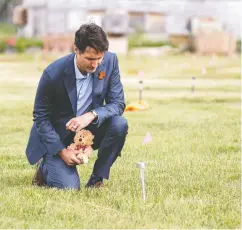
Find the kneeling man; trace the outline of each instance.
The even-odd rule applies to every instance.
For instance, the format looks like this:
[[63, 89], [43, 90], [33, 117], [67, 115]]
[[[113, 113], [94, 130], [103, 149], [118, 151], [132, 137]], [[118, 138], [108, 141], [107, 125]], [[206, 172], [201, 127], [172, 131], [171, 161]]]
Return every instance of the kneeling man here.
[[74, 52], [53, 62], [44, 70], [39, 83], [35, 99], [33, 116], [34, 120], [26, 150], [26, 155], [31, 165], [37, 163], [37, 171], [33, 180], [33, 184], [59, 188], [80, 189], [80, 180], [76, 166], [81, 163], [77, 157], [78, 151], [66, 148], [72, 143], [75, 133], [84, 128], [90, 130], [95, 137], [93, 147], [86, 150], [89, 156], [94, 149], [98, 149], [98, 155], [94, 165], [92, 173], [85, 187], [98, 187], [103, 186], [103, 179], [109, 179], [110, 169], [120, 153], [123, 147], [127, 133], [128, 127], [126, 119], [121, 116], [125, 108], [123, 87], [120, 81], [120, 77], [117, 57], [114, 53], [108, 52], [109, 43], [106, 35], [102, 28], [92, 23], [83, 25], [75, 32]]

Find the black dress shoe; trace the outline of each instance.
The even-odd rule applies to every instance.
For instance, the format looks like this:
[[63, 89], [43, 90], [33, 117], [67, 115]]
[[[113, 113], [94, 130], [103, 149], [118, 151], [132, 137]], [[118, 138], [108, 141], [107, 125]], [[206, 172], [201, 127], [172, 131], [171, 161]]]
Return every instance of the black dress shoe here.
[[32, 180], [32, 185], [37, 186], [45, 186], [46, 184], [43, 177], [41, 170], [40, 171], [41, 164], [43, 160], [42, 158], [38, 161], [37, 166], [37, 168], [34, 176]]
[[100, 188], [104, 186], [103, 182], [103, 178], [101, 177], [95, 176], [97, 175], [92, 174], [88, 182], [85, 187], [88, 188]]

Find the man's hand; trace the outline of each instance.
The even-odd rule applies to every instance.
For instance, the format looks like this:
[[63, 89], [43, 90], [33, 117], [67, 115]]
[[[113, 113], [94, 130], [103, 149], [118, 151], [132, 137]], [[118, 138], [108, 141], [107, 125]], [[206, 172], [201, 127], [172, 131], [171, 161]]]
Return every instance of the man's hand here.
[[70, 166], [78, 165], [82, 163], [80, 159], [77, 158], [77, 156], [79, 153], [79, 151], [78, 150], [68, 149], [65, 149], [61, 150], [58, 154], [67, 165]]
[[84, 154], [88, 156], [89, 159], [91, 155], [92, 155], [93, 151], [93, 150], [91, 146], [87, 146], [83, 152]]
[[92, 114], [94, 113], [89, 112], [87, 113], [86, 113], [80, 116], [73, 118], [69, 121], [68, 121], [66, 125], [66, 129], [71, 131], [74, 132], [78, 132], [82, 129], [88, 126], [95, 118], [96, 117]]

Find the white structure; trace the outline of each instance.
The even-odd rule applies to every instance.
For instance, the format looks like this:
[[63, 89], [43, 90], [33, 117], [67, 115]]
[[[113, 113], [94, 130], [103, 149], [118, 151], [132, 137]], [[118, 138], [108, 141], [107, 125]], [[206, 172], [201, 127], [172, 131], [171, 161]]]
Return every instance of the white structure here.
[[224, 0], [219, 2], [212, 0], [178, 0], [107, 0], [27, 0], [23, 0], [22, 6], [27, 8], [28, 12], [28, 20], [27, 24], [19, 28], [19, 33], [24, 36], [28, 37], [37, 36], [42, 36], [49, 33], [67, 33], [75, 31], [79, 27], [81, 23], [93, 20], [98, 24], [102, 24], [102, 17], [100, 12], [105, 12], [108, 10], [121, 9], [127, 12], [140, 12], [163, 13], [165, 14], [165, 25], [164, 32], [175, 34], [188, 34], [187, 25], [188, 19], [195, 16], [199, 16], [212, 17], [217, 19], [223, 23], [223, 26], [232, 31], [239, 38], [241, 34], [241, 15], [242, 1], [234, 0]]

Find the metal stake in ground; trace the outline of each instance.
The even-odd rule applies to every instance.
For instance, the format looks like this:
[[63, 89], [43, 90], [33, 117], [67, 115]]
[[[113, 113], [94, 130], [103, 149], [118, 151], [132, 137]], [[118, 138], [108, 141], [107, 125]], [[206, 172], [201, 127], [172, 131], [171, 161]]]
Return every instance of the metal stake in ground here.
[[142, 96], [143, 86], [143, 75], [144, 75], [143, 71], [139, 71], [138, 73], [139, 83], [139, 102], [143, 101], [142, 100]]
[[141, 79], [139, 82], [139, 101], [142, 101], [142, 96], [143, 86], [143, 82]]
[[146, 200], [145, 185], [144, 174], [144, 170], [146, 166], [145, 167], [145, 162], [138, 162], [136, 165], [138, 169], [139, 167], [140, 175], [141, 182], [142, 192], [142, 196], [144, 203]]
[[192, 83], [191, 88], [191, 92], [194, 93], [195, 89], [195, 83], [196, 77], [192, 77]]

